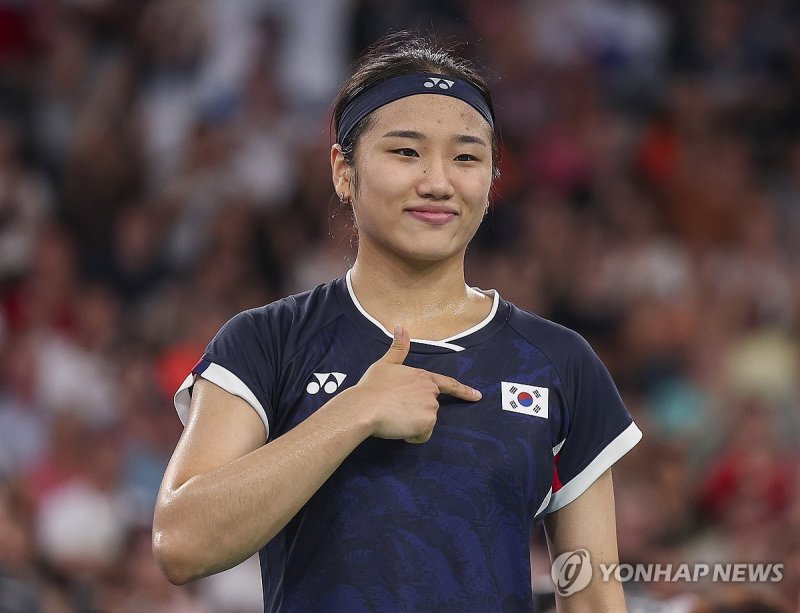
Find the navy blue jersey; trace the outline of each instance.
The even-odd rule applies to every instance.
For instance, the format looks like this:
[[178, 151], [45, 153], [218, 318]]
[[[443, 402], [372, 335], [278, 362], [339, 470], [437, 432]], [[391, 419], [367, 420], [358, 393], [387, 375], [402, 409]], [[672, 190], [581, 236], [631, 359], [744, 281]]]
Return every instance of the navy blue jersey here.
[[[357, 447], [284, 529], [260, 551], [265, 610], [294, 612], [495, 611], [532, 611], [529, 538], [535, 521], [571, 502], [642, 437], [625, 408], [607, 371], [589, 346], [578, 334], [503, 301], [495, 291], [492, 310], [485, 320], [461, 334], [439, 342], [413, 339], [405, 364], [452, 377], [483, 392], [480, 402], [466, 402], [444, 394], [432, 437], [424, 445], [370, 438]], [[176, 408], [185, 423], [193, 378], [200, 375], [248, 402], [264, 421], [270, 441], [296, 426], [339, 392], [357, 383], [368, 367], [387, 352], [393, 336], [360, 306], [347, 277], [235, 316], [222, 327], [176, 396]]]

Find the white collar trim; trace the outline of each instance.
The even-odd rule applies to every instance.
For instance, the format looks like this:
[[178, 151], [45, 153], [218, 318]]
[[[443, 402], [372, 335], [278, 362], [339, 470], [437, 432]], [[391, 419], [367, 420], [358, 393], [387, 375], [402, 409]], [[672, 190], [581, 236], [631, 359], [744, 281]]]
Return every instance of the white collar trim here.
[[[489, 313], [484, 319], [475, 325], [464, 331], [440, 341], [411, 338], [412, 342], [446, 348], [456, 351], [463, 351], [466, 347], [450, 342], [474, 333], [489, 324], [496, 314], [499, 304], [499, 292], [492, 288], [493, 296], [493, 303]], [[393, 334], [386, 329], [380, 322], [369, 314], [363, 307], [356, 296], [352, 286], [351, 277], [351, 270], [348, 270], [345, 276], [348, 292], [352, 301], [361, 314], [381, 330], [385, 334], [390, 338], [393, 338]]]

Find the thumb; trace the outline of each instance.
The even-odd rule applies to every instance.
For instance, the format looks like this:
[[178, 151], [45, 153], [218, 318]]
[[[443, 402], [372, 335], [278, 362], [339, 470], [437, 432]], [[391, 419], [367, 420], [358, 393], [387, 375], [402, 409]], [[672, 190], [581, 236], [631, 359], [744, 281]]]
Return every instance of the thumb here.
[[388, 351], [383, 358], [387, 362], [395, 364], [402, 364], [409, 352], [410, 348], [410, 338], [405, 328], [401, 324], [396, 324], [394, 331], [394, 339]]

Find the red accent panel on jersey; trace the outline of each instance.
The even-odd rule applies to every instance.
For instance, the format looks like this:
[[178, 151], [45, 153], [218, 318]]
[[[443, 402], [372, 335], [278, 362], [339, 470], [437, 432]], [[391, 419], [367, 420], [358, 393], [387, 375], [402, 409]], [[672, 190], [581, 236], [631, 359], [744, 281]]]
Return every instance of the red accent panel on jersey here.
[[554, 469], [552, 487], [552, 492], [554, 493], [561, 489], [563, 485], [559, 477], [558, 472], [558, 463], [560, 456], [560, 452], [554, 456]]

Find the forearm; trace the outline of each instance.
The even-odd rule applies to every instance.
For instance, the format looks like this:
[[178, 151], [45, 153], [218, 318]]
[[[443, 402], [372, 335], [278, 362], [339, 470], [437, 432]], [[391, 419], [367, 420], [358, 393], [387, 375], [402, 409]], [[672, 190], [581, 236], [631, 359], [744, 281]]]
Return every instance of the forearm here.
[[170, 580], [181, 583], [230, 568], [253, 554], [281, 530], [345, 459], [370, 433], [370, 421], [356, 410], [346, 411], [347, 395], [342, 394], [299, 425], [279, 438], [213, 471], [194, 476], [170, 492], [162, 492], [154, 520], [154, 548]]

